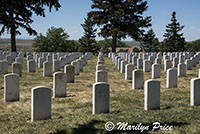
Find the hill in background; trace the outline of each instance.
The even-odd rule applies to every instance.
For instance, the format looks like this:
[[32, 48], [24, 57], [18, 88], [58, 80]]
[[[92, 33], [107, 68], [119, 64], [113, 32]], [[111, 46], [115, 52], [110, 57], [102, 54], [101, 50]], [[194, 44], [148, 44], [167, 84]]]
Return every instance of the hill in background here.
[[[33, 50], [32, 45], [34, 41], [30, 39], [16, 39], [17, 46], [17, 50], [27, 51], [31, 51]], [[10, 46], [11, 44], [10, 39], [1, 38], [0, 41], [0, 49], [3, 50], [10, 50], [11, 46]], [[135, 41], [122, 41], [127, 45], [131, 47], [140, 47], [140, 43]]]

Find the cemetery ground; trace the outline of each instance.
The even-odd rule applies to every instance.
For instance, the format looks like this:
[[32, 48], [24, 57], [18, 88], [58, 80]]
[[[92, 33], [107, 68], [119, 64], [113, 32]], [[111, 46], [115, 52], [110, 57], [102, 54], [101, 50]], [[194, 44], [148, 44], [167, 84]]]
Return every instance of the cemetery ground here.
[[[67, 97], [61, 98], [52, 98], [52, 114], [51, 119], [32, 122], [30, 121], [31, 117], [31, 88], [38, 86], [46, 86], [52, 89], [53, 85], [53, 77], [42, 77], [42, 68], [37, 68], [35, 73], [27, 73], [27, 69], [26, 60], [24, 63], [22, 77], [20, 77], [20, 101], [14, 102], [4, 102], [3, 95], [4, 94], [3, 75], [0, 75], [0, 133], [14, 133], [18, 134], [29, 133], [48, 133], [52, 134], [61, 133], [59, 134], [76, 133], [84, 134], [106, 133], [105, 124], [106, 122], [110, 121], [116, 124], [119, 122], [125, 122], [132, 126], [140, 123], [143, 125], [152, 127], [154, 122], [159, 122], [164, 125], [164, 124], [173, 125], [172, 131], [162, 131], [158, 129], [152, 132], [152, 128], [142, 133], [168, 133], [179, 134], [196, 133], [200, 132], [200, 106], [190, 106], [190, 79], [198, 77], [198, 70], [200, 66], [199, 64], [192, 70], [187, 71], [187, 77], [178, 78], [178, 88], [166, 88], [166, 72], [163, 71], [163, 66], [162, 64], [161, 78], [157, 79], [161, 82], [160, 110], [152, 110], [144, 111], [144, 90], [132, 90], [132, 81], [125, 80], [125, 74], [120, 73], [110, 58], [105, 57], [105, 63], [108, 74], [108, 82], [110, 86], [110, 113], [106, 114], [102, 114], [92, 115], [92, 86], [95, 81], [95, 75], [97, 58], [95, 55], [84, 68], [84, 71], [75, 76], [75, 83], [67, 83]], [[115, 128], [111, 133], [140, 133], [140, 131], [119, 131]], [[151, 78], [151, 72], [144, 73], [145, 81]], [[11, 72], [11, 68], [9, 65], [9, 72]]]

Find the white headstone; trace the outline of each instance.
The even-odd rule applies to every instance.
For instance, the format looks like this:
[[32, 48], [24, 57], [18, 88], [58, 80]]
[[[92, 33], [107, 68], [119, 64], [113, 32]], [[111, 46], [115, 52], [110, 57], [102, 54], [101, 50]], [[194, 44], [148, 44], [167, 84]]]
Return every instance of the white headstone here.
[[191, 106], [195, 106], [200, 105], [200, 78], [194, 78], [191, 80], [190, 91], [190, 104]]
[[166, 87], [169, 88], [176, 88], [177, 86], [178, 79], [177, 76], [177, 70], [172, 68], [171, 68], [167, 70], [167, 76]]
[[91, 113], [96, 114], [105, 113], [109, 113], [109, 84], [102, 82], [97, 83], [93, 84], [93, 112]]
[[17, 74], [21, 77], [22, 75], [22, 71], [23, 67], [21, 63], [15, 62], [12, 64], [12, 73], [16, 73]]
[[125, 80], [132, 80], [132, 72], [134, 69], [134, 65], [132, 64], [126, 64], [125, 69]]
[[146, 110], [150, 110], [159, 109], [160, 107], [160, 82], [156, 80], [147, 80], [146, 82], [145, 80], [144, 93], [144, 109]]
[[75, 76], [74, 71], [75, 70], [73, 65], [66, 65], [64, 68], [64, 73], [66, 73], [66, 82], [69, 83], [74, 83], [75, 79], [75, 78], [74, 74]]
[[4, 75], [4, 101], [6, 102], [19, 101], [19, 75], [17, 74], [11, 73], [13, 74], [8, 74]]
[[35, 65], [35, 61], [33, 60], [29, 60], [27, 66], [27, 72], [35, 72], [36, 70]]
[[59, 97], [65, 97], [66, 95], [66, 73], [61, 72], [57, 72], [53, 74], [53, 96], [54, 98]]
[[96, 83], [100, 82], [104, 82], [107, 83], [108, 81], [108, 77], [107, 79], [108, 75], [107, 72], [104, 70], [98, 70], [100, 71], [96, 71]]
[[43, 76], [46, 77], [51, 77], [52, 75], [52, 63], [50, 62], [45, 61], [43, 64]]
[[156, 63], [152, 65], [152, 79], [160, 78], [160, 64], [156, 64]]
[[51, 89], [46, 87], [38, 86], [39, 87], [32, 88], [31, 93], [31, 121], [41, 120], [45, 120], [51, 118]]
[[185, 77], [186, 75], [186, 64], [180, 63], [178, 65], [178, 77]]
[[144, 83], [144, 72], [142, 70], [138, 69], [135, 70], [131, 73], [133, 73], [132, 78], [132, 89], [143, 89]]

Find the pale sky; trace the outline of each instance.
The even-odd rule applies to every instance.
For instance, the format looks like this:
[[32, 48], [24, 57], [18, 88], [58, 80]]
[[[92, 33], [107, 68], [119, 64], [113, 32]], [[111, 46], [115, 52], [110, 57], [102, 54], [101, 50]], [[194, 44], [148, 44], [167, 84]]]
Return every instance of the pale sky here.
[[[163, 36], [167, 24], [170, 23], [171, 15], [172, 12], [175, 11], [177, 12], [177, 19], [180, 23], [180, 24], [185, 26], [183, 30], [184, 36], [187, 41], [192, 41], [200, 38], [200, 0], [147, 0], [149, 8], [144, 14], [145, 15], [152, 16], [152, 28], [161, 42], [163, 40]], [[45, 18], [39, 17], [34, 15], [33, 18], [34, 22], [30, 25], [39, 33], [45, 34], [48, 28], [53, 26], [58, 27], [63, 27], [70, 36], [69, 40], [70, 39], [78, 40], [83, 34], [83, 30], [80, 24], [84, 23], [84, 19], [89, 11], [91, 11], [91, 0], [59, 0], [62, 6], [58, 12], [54, 11], [50, 13], [47, 12]], [[33, 39], [35, 36], [29, 36], [25, 30], [21, 29], [22, 35], [16, 38], [29, 39]], [[6, 33], [1, 38], [8, 38], [11, 36]], [[101, 37], [97, 37], [97, 40], [102, 39]], [[129, 37], [127, 40], [131, 40]]]

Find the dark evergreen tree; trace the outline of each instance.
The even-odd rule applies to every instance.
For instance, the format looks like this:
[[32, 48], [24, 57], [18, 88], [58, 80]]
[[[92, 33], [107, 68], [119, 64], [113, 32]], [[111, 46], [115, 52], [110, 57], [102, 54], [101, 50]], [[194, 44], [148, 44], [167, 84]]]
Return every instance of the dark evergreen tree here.
[[101, 30], [99, 34], [105, 38], [112, 37], [112, 52], [116, 52], [116, 43], [117, 39], [124, 39], [128, 36], [132, 37], [133, 39], [137, 40], [141, 39], [141, 35], [142, 35], [144, 31], [143, 28], [152, 25], [150, 24], [151, 18], [149, 17], [143, 17], [143, 12], [147, 10], [148, 6], [147, 5], [147, 1], [139, 0], [92, 0], [93, 4], [92, 2], [91, 8], [94, 10], [88, 13], [88, 17], [92, 17], [93, 23], [100, 27], [100, 31]]
[[11, 51], [16, 51], [16, 35], [21, 34], [20, 30], [19, 32], [19, 27], [23, 28], [24, 29], [28, 32], [29, 35], [35, 35], [38, 33], [29, 25], [33, 22], [32, 18], [32, 14], [34, 13], [38, 16], [46, 17], [45, 16], [45, 7], [48, 7], [50, 12], [54, 7], [57, 11], [61, 6], [58, 0], [14, 0], [0, 0], [0, 24], [1, 26], [0, 35], [4, 33], [6, 31], [10, 33], [11, 35]]
[[173, 52], [178, 51], [184, 51], [185, 49], [185, 38], [183, 37], [183, 33], [180, 33], [181, 31], [184, 27], [185, 26], [180, 26], [180, 25], [179, 21], [178, 23], [176, 17], [176, 13], [175, 10], [172, 14], [171, 23], [166, 26], [166, 33], [164, 35], [165, 38], [163, 42], [163, 48], [165, 48], [164, 52], [165, 51]]
[[159, 42], [157, 37], [156, 39], [156, 36], [153, 30], [154, 29], [150, 29], [150, 30], [146, 32], [148, 33], [145, 33], [143, 38], [142, 41], [141, 48], [144, 50], [142, 51], [149, 52], [157, 52], [159, 47]]
[[82, 26], [84, 30], [84, 33], [83, 38], [82, 36], [79, 40], [79, 51], [82, 52], [96, 52], [101, 49], [100, 48], [100, 47], [97, 46], [97, 43], [95, 39], [96, 37], [96, 33], [97, 29], [93, 29], [93, 26], [91, 18], [87, 17], [89, 18], [85, 19], [85, 23], [80, 25]]

